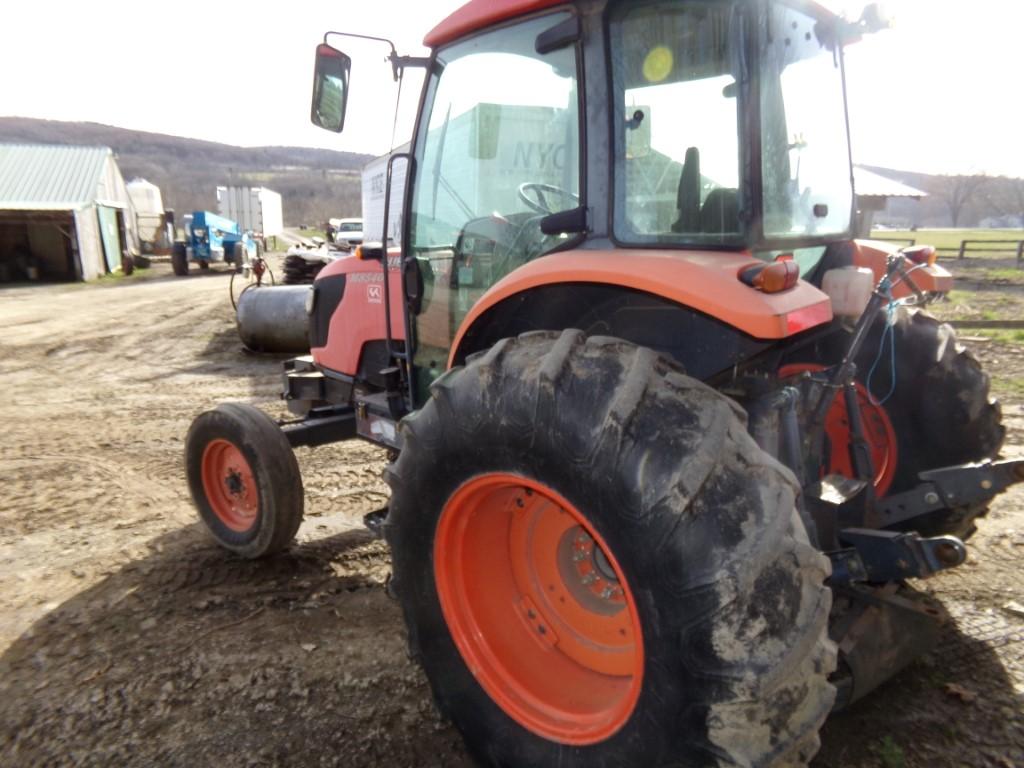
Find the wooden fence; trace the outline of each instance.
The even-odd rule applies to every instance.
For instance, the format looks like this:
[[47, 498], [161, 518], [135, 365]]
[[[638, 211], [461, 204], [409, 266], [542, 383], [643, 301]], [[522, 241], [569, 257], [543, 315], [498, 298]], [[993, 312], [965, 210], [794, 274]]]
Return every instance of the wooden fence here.
[[[937, 249], [939, 257], [948, 258], [955, 256], [958, 260], [966, 258], [970, 254], [1015, 254], [1018, 269], [1024, 267], [1024, 239], [1018, 240], [1009, 239], [1001, 240], [989, 240], [967, 239], [961, 241], [959, 247], [942, 247]], [[905, 246], [913, 246], [917, 244], [915, 239], [905, 238], [882, 238], [876, 237], [876, 239]]]

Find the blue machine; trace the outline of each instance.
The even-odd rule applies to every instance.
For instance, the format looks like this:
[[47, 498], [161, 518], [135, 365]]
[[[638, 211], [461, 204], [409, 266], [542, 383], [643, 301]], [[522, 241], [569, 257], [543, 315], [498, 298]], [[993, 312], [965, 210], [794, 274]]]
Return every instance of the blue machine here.
[[175, 242], [172, 254], [172, 263], [176, 275], [187, 274], [189, 262], [195, 262], [203, 269], [207, 269], [210, 263], [225, 262], [234, 264], [237, 271], [241, 270], [244, 263], [258, 256], [257, 244], [247, 233], [243, 233], [236, 222], [209, 211], [195, 211], [190, 216], [186, 216], [184, 228], [186, 237], [184, 242]]

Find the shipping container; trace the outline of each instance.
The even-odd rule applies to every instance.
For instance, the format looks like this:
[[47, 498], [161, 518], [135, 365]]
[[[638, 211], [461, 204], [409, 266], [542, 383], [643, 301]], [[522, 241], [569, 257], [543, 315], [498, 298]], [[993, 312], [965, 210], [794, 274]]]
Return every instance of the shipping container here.
[[[384, 205], [388, 154], [377, 158], [368, 163], [362, 170], [362, 212], [363, 224], [362, 231], [363, 239], [368, 242], [380, 242], [383, 231]], [[401, 235], [401, 227], [407, 164], [404, 160], [397, 160], [393, 167], [391, 198], [389, 212], [388, 239], [396, 244], [400, 243]], [[393, 150], [399, 153], [408, 152], [410, 145], [406, 144]]]
[[218, 213], [238, 223], [243, 231], [250, 231], [264, 237], [279, 236], [283, 230], [283, 220], [281, 195], [273, 190], [261, 187], [227, 186], [217, 186]]

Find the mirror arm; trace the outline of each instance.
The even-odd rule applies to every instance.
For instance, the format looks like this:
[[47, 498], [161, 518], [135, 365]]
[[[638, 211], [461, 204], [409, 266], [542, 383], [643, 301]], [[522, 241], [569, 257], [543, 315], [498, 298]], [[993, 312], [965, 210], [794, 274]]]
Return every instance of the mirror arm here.
[[323, 42], [328, 44], [328, 38], [333, 35], [374, 41], [386, 43], [390, 48], [388, 59], [392, 66], [394, 81], [398, 81], [402, 70], [406, 67], [418, 67], [425, 68], [429, 67], [430, 59], [427, 57], [399, 56], [394, 44], [390, 39], [368, 35], [335, 31], [329, 31], [324, 34]]
[[323, 43], [328, 44], [328, 38], [333, 35], [382, 42], [388, 44], [391, 50], [390, 58], [394, 58], [397, 54], [394, 44], [390, 39], [374, 36], [334, 31], [328, 31], [324, 33]]
[[427, 57], [400, 56], [393, 51], [389, 59], [392, 66], [394, 79], [397, 81], [402, 70], [407, 67], [429, 68], [431, 59]]

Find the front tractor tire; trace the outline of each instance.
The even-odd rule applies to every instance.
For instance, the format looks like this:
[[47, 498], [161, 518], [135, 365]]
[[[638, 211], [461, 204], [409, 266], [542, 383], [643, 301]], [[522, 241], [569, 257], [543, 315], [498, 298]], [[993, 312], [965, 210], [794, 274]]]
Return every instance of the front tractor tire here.
[[188, 484], [201, 519], [216, 542], [227, 550], [246, 558], [256, 558], [282, 551], [292, 542], [302, 520], [304, 497], [300, 471], [293, 451], [287, 439], [275, 422], [257, 408], [248, 405], [231, 403], [203, 413], [193, 422], [186, 437], [185, 456]]
[[403, 450], [386, 474], [393, 493], [384, 529], [393, 557], [392, 589], [402, 606], [412, 655], [422, 664], [441, 710], [458, 726], [477, 761], [492, 766], [746, 765], [765, 766], [805, 764], [818, 749], [818, 733], [836, 694], [826, 679], [835, 666], [835, 650], [827, 635], [829, 562], [811, 546], [795, 506], [796, 484], [791, 473], [758, 448], [746, 432], [740, 408], [644, 347], [570, 330], [558, 334], [533, 333], [505, 340], [436, 380], [426, 406], [402, 422]]

